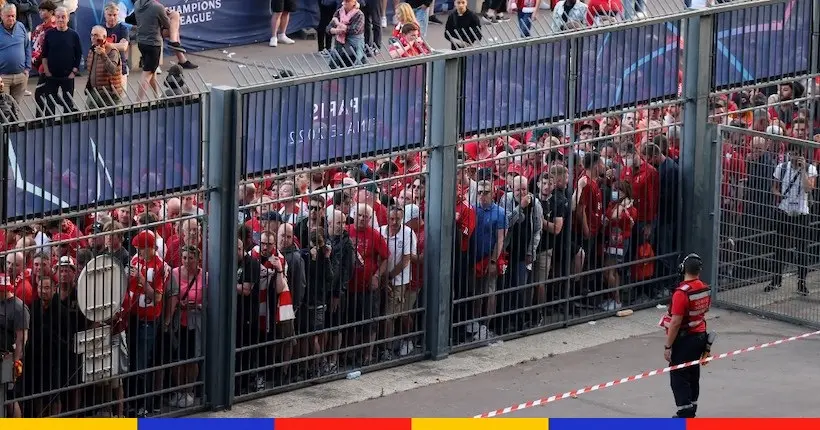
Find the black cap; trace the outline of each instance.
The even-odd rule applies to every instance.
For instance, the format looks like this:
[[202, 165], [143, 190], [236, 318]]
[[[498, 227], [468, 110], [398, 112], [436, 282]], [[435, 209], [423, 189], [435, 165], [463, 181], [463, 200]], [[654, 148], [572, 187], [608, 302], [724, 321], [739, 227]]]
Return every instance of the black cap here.
[[91, 232], [96, 234], [98, 233], [102, 233], [104, 228], [103, 224], [98, 222], [95, 223], [91, 225]]
[[275, 211], [264, 212], [260, 217], [260, 221], [284, 222], [284, 221], [280, 213]]

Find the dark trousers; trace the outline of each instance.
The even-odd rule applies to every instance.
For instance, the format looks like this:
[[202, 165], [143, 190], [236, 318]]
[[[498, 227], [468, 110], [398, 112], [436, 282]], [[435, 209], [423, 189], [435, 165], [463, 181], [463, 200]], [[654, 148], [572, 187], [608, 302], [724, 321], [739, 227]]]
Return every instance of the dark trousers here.
[[319, 19], [319, 23], [316, 29], [317, 33], [318, 52], [331, 49], [333, 36], [327, 32], [327, 27], [330, 23], [337, 8], [334, 6], [327, 6], [320, 3], [319, 8], [320, 15]]
[[[236, 377], [235, 382], [235, 395], [238, 396], [254, 390], [254, 386], [250, 385], [255, 382], [257, 374], [255, 370], [259, 368], [261, 348], [251, 348], [236, 352], [235, 363], [235, 371], [242, 374]], [[262, 340], [260, 331], [258, 327], [258, 323], [240, 322], [241, 326], [237, 327], [236, 336], [236, 348], [244, 348], [259, 344]]]
[[382, 13], [379, 0], [369, 0], [366, 5], [361, 7], [363, 13], [365, 18], [364, 27], [364, 37], [366, 49], [371, 48], [382, 49], [382, 31], [380, 22]]
[[777, 233], [775, 241], [775, 255], [773, 284], [780, 285], [782, 281], [782, 274], [786, 262], [787, 254], [794, 247], [795, 251], [793, 263], [797, 266], [799, 280], [805, 281], [808, 271], [809, 254], [808, 248], [811, 240], [810, 215], [795, 215], [791, 216], [782, 211], [778, 210], [776, 216], [776, 229]]
[[78, 111], [73, 101], [74, 93], [74, 78], [65, 78], [47, 77], [44, 75], [40, 75], [36, 87], [34, 96], [38, 107], [38, 116], [51, 115], [56, 114], [56, 105], [63, 107], [63, 113], [68, 113]]
[[[670, 383], [676, 404], [678, 408], [678, 417], [689, 418], [695, 417], [696, 408], [699, 392], [700, 365], [696, 365], [670, 372]], [[672, 346], [670, 365], [676, 365], [700, 359], [706, 348], [707, 337], [705, 333], [678, 336]]]

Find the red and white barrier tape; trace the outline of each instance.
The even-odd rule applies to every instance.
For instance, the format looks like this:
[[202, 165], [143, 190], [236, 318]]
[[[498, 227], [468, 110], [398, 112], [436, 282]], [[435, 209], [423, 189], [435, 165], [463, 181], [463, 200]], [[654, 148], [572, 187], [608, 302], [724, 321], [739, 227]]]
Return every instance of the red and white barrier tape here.
[[563, 393], [546, 397], [497, 410], [483, 413], [472, 418], [489, 418], [543, 405], [564, 399], [625, 383], [681, 369], [692, 366], [730, 357], [749, 352], [779, 345], [784, 343], [806, 338], [820, 334], [820, 330], [813, 332], [765, 343], [759, 345], [724, 353], [706, 358], [646, 372], [616, 380], [594, 385]]

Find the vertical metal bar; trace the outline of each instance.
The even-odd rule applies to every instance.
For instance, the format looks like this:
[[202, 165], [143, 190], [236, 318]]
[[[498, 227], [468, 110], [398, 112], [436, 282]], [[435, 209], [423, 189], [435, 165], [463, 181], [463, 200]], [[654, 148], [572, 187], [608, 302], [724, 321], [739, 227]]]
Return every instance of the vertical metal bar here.
[[[567, 164], [569, 181], [567, 185], [568, 190], [573, 191], [576, 160], [575, 145], [574, 121], [578, 107], [578, 65], [582, 57], [584, 44], [596, 40], [594, 37], [587, 37], [585, 41], [577, 37], [570, 38], [568, 50], [567, 73], [568, 78], [566, 104], [566, 117], [568, 121], [569, 159]], [[573, 279], [571, 276], [573, 256], [570, 244], [567, 240], [563, 265], [562, 275], [568, 276], [564, 283], [564, 289], [563, 298], [567, 300], [563, 305], [564, 317], [563, 323], [566, 327], [570, 319], [570, 301]], [[568, 229], [566, 234], [573, 235], [571, 222], [566, 225]]]
[[[811, 23], [810, 54], [809, 73], [812, 74], [820, 73], [820, 0], [813, 0], [811, 7], [811, 13], [812, 19]], [[813, 97], [809, 100], [809, 112], [813, 114], [812, 118], [817, 118], [819, 106], [816, 100], [818, 95], [816, 91], [820, 91], [820, 87], [816, 82], [816, 78], [811, 78], [807, 90], [812, 90]]]
[[240, 152], [236, 151], [234, 143], [238, 118], [234, 117], [237, 96], [233, 88], [226, 86], [214, 86], [211, 93], [206, 182], [212, 196], [209, 200], [207, 241], [210, 249], [221, 250], [217, 253], [210, 253], [207, 264], [209, 283], [206, 299], [205, 339], [220, 339], [205, 344], [205, 398], [210, 407], [217, 409], [229, 407], [233, 401], [234, 388], [235, 330], [236, 295], [234, 291], [237, 262], [237, 224], [238, 202], [237, 198]]
[[458, 138], [458, 127], [453, 126], [459, 122], [460, 96], [461, 58], [433, 62], [431, 66], [430, 89], [427, 93], [430, 124], [428, 129], [427, 142], [430, 148], [428, 189], [426, 195], [441, 197], [428, 199], [425, 229], [425, 243], [424, 260], [438, 264], [425, 264], [425, 275], [427, 332], [426, 340], [432, 359], [442, 359], [448, 355], [450, 347], [451, 317], [451, 293], [453, 274], [452, 260], [454, 243], [451, 239], [455, 221], [456, 146]]
[[[713, 219], [715, 209], [713, 204], [714, 194], [717, 190], [713, 173], [711, 141], [713, 128], [707, 128], [713, 64], [714, 15], [705, 15], [687, 19], [687, 26], [683, 91], [685, 100], [683, 131], [683, 143], [680, 157], [682, 174], [681, 189], [683, 201], [682, 225], [685, 230], [683, 235], [682, 250], [684, 254], [695, 252], [704, 257], [703, 273], [711, 278], [713, 273], [712, 249], [715, 235]], [[705, 279], [707, 283], [714, 284], [715, 279]]]

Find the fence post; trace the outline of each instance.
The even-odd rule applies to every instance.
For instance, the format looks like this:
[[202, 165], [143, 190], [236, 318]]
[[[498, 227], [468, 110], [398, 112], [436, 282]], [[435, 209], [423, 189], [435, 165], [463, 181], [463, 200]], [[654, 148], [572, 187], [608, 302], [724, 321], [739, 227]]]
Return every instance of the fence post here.
[[704, 260], [703, 273], [704, 280], [711, 285], [716, 285], [717, 253], [719, 230], [715, 221], [719, 207], [715, 205], [716, 181], [714, 167], [714, 127], [709, 126], [708, 122], [713, 63], [713, 49], [712, 45], [715, 15], [702, 15], [686, 19], [686, 34], [684, 54], [684, 73], [683, 90], [685, 102], [684, 106], [683, 141], [680, 159], [681, 179], [680, 184], [683, 201], [682, 218], [683, 233], [681, 250], [684, 255], [694, 252], [699, 254]]
[[213, 409], [224, 409], [232, 406], [234, 389], [235, 329], [236, 296], [235, 291], [237, 264], [237, 239], [238, 187], [240, 152], [236, 148], [235, 128], [238, 120], [234, 115], [236, 94], [233, 88], [226, 86], [214, 86], [211, 91], [207, 153], [206, 178], [209, 193], [207, 241], [208, 257], [207, 262], [208, 286], [206, 296], [205, 331], [203, 335], [205, 351], [204, 379], [206, 404]]
[[[812, 17], [811, 26], [810, 58], [809, 69], [809, 74], [815, 74], [820, 73], [820, 0], [813, 0], [811, 8]], [[813, 112], [815, 119], [820, 112], [820, 107], [816, 101], [820, 87], [816, 82], [816, 78], [812, 78], [808, 84], [807, 89], [813, 89], [812, 93], [813, 97], [809, 100], [809, 112]]]
[[425, 264], [426, 330], [427, 345], [433, 359], [442, 359], [448, 355], [450, 349], [452, 278], [453, 274], [452, 261], [454, 241], [456, 164], [456, 150], [461, 108], [459, 104], [461, 68], [461, 59], [457, 58], [432, 62], [430, 69], [427, 116], [429, 123], [426, 142], [430, 150], [428, 165], [428, 196], [425, 219], [425, 243], [424, 260], [432, 263]]

